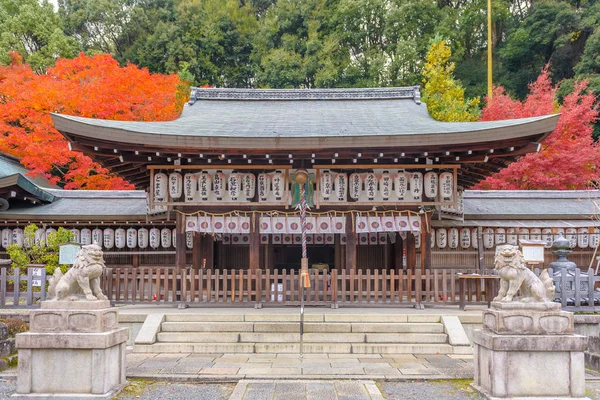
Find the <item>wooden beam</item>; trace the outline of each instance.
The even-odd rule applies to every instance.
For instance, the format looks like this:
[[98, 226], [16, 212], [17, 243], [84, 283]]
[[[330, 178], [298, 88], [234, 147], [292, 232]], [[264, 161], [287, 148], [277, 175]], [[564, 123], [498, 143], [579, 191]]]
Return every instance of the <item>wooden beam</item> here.
[[186, 263], [186, 234], [184, 230], [185, 226], [185, 218], [183, 214], [177, 212], [176, 217], [176, 258], [175, 263], [177, 272], [179, 272], [184, 268]]
[[352, 223], [353, 219], [351, 213], [346, 216], [346, 253], [346, 272], [349, 273], [352, 271], [356, 271], [356, 262], [357, 250], [356, 252], [357, 238], [355, 228]]
[[408, 232], [406, 242], [405, 240], [406, 247], [407, 269], [411, 270], [411, 271], [415, 272], [416, 266], [416, 245], [415, 236], [410, 232]]
[[249, 263], [249, 267], [252, 272], [255, 272], [260, 269], [260, 213], [253, 213], [250, 219], [250, 224]]
[[200, 269], [202, 265], [202, 251], [203, 239], [201, 235], [196, 232], [195, 231], [193, 239], [193, 247], [192, 251], [193, 259], [193, 267], [196, 271]]

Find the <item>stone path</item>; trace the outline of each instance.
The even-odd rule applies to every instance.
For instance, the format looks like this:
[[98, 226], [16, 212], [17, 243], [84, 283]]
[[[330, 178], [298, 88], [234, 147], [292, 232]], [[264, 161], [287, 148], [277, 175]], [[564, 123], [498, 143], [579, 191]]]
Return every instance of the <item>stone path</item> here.
[[297, 354], [201, 354], [179, 353], [146, 354], [130, 353], [127, 357], [127, 378], [141, 378], [178, 381], [221, 381], [225, 380], [236, 381], [243, 379], [335, 379], [403, 380], [410, 379], [446, 379], [473, 378], [473, 360], [471, 355], [423, 355], [401, 354], [306, 354], [301, 360]]
[[237, 385], [229, 400], [262, 400], [266, 399], [281, 400], [383, 400], [384, 398], [379, 389], [374, 381], [326, 381], [322, 380], [304, 381], [256, 380], [242, 380]]

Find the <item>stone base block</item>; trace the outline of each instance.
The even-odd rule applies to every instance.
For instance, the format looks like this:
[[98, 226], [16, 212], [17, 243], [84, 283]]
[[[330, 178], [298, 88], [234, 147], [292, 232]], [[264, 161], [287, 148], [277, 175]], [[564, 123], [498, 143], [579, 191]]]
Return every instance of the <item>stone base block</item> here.
[[[44, 302], [43, 308], [31, 312], [31, 332], [18, 334], [16, 339], [19, 361], [16, 393], [10, 398], [17, 399], [111, 399], [126, 385], [126, 344], [128, 337], [128, 328], [118, 328], [118, 311], [114, 308], [106, 308], [106, 302], [71, 302]], [[48, 308], [47, 303], [51, 303], [61, 308]]]
[[585, 379], [584, 352], [586, 344], [586, 337], [578, 335], [500, 335], [484, 330], [476, 330], [473, 337], [474, 349], [475, 376], [473, 386], [489, 399], [537, 400], [548, 399], [585, 399]]
[[474, 384], [471, 384], [471, 388], [472, 387], [479, 392], [485, 395], [488, 400], [591, 400], [587, 397], [561, 397], [553, 396], [549, 397], [545, 396], [539, 397], [512, 397], [508, 398], [504, 397], [496, 397], [486, 394], [484, 390], [480, 387]]
[[483, 316], [483, 328], [498, 334], [539, 335], [561, 335], [574, 333], [574, 327], [573, 314], [569, 312], [561, 311], [559, 303], [498, 303], [494, 302], [491, 309], [484, 311]]

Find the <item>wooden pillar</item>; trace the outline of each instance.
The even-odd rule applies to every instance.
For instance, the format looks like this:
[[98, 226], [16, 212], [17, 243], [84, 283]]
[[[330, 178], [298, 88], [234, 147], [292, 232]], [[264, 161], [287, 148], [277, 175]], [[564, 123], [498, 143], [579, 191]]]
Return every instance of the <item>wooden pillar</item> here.
[[356, 235], [355, 228], [352, 223], [353, 219], [351, 213], [346, 216], [346, 253], [346, 272], [356, 271], [356, 260], [357, 252], [356, 245], [357, 239]]
[[200, 234], [196, 232], [193, 238], [193, 250], [192, 248], [193, 267], [195, 270], [199, 270], [202, 264], [203, 244], [203, 239]]
[[249, 254], [249, 268], [252, 272], [256, 272], [260, 267], [260, 213], [253, 213], [251, 217], [250, 229]]
[[393, 246], [394, 256], [394, 268], [396, 272], [403, 270], [403, 240], [399, 233], [397, 232], [396, 231], [395, 236], [396, 240]]
[[186, 234], [184, 228], [185, 220], [185, 216], [180, 213], [176, 213], [176, 255], [175, 264], [177, 272], [179, 272], [185, 268], [186, 260]]
[[431, 236], [431, 232], [426, 229], [429, 227], [431, 222], [427, 214], [423, 214], [421, 218], [421, 225], [422, 229], [421, 236], [421, 271], [424, 275], [426, 269], [431, 269], [431, 242], [432, 238]]
[[342, 252], [343, 250], [341, 245], [340, 236], [339, 234], [334, 234], [334, 269], [338, 272], [342, 270]]
[[407, 233], [406, 246], [407, 269], [408, 269], [414, 272], [416, 268], [416, 245], [415, 236], [411, 232]]
[[213, 235], [204, 235], [203, 242], [203, 258], [206, 258], [206, 269], [214, 270], [214, 247], [215, 243]]
[[132, 257], [132, 264], [134, 268], [138, 268], [139, 266], [139, 254], [133, 254]]
[[484, 255], [483, 238], [482, 227], [477, 227], [477, 249], [478, 259], [477, 266], [481, 273], [483, 273], [484, 265]]
[[263, 247], [264, 270], [268, 270], [273, 271], [274, 269], [274, 262], [273, 245], [269, 239], [269, 243], [265, 244]]

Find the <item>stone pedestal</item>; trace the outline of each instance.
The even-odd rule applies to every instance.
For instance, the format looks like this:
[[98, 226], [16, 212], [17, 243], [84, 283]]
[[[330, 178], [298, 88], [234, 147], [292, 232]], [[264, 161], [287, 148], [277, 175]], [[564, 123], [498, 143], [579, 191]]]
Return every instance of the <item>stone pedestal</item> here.
[[125, 368], [126, 342], [128, 338], [128, 328], [118, 328], [118, 312], [106, 299], [96, 301], [44, 301], [39, 310], [32, 310], [30, 316], [30, 332], [18, 334], [16, 340], [19, 356], [17, 386], [13, 399], [111, 399], [126, 385]]
[[585, 379], [584, 352], [587, 340], [585, 336], [573, 334], [573, 318], [572, 313], [561, 311], [559, 303], [507, 303], [493, 302], [490, 309], [484, 311], [483, 329], [473, 332], [475, 374], [473, 386], [489, 399], [539, 400], [560, 399], [585, 399]]

